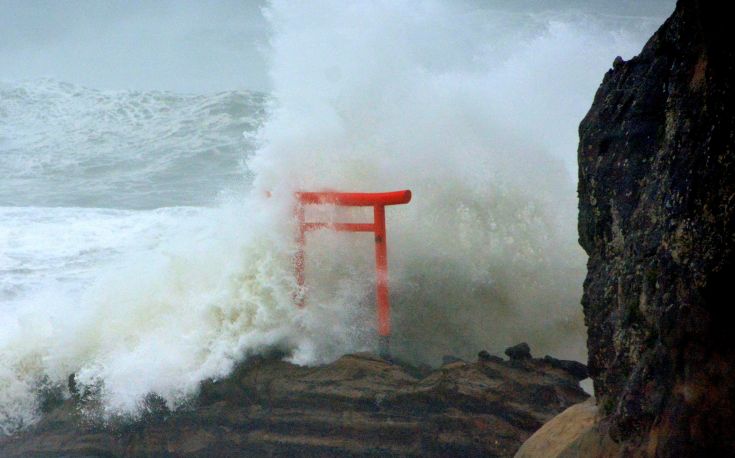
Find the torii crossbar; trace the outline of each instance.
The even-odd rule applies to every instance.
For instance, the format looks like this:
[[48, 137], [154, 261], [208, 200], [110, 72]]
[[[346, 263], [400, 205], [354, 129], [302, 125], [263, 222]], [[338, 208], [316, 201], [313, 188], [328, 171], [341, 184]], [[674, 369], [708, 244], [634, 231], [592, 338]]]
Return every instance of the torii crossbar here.
[[[297, 305], [302, 308], [305, 304], [304, 289], [305, 282], [304, 267], [304, 251], [307, 232], [320, 229], [351, 232], [373, 232], [375, 237], [376, 298], [378, 333], [381, 338], [381, 346], [387, 347], [387, 342], [391, 332], [389, 295], [388, 288], [388, 269], [385, 212], [385, 206], [391, 205], [406, 204], [411, 200], [411, 190], [406, 190], [392, 192], [378, 193], [350, 193], [329, 191], [317, 192], [297, 192], [296, 216], [298, 223], [298, 249], [295, 259], [295, 267], [297, 283], [299, 288], [299, 295], [297, 299]], [[364, 206], [372, 206], [374, 215], [373, 223], [306, 222], [305, 217], [305, 205]]]

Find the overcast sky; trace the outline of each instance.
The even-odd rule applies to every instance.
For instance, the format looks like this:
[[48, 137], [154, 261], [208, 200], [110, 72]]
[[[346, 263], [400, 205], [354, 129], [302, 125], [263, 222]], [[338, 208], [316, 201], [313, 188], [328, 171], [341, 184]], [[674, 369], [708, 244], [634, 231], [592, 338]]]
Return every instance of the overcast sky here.
[[[0, 0], [0, 80], [13, 81], [46, 77], [100, 89], [162, 89], [183, 92], [208, 92], [235, 89], [269, 90], [266, 61], [269, 29], [261, 10], [264, 0]], [[664, 18], [673, 10], [675, 0], [462, 0], [476, 8], [497, 8], [523, 11], [573, 8], [602, 14], [647, 15]]]
[[0, 80], [19, 80], [46, 77], [102, 89], [163, 89], [187, 92], [204, 92], [237, 89], [268, 90], [268, 83], [264, 48], [268, 39], [267, 23], [261, 12], [262, 0], [158, 0], [154, 1], [130, 0], [121, 1], [93, 0], [0, 0]]

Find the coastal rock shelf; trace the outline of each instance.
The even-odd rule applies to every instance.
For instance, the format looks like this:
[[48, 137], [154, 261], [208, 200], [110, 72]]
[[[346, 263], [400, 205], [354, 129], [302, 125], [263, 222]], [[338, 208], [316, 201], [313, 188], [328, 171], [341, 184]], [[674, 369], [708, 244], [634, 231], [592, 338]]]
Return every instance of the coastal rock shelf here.
[[369, 354], [346, 355], [331, 364], [315, 367], [302, 367], [274, 358], [253, 358], [240, 366], [226, 380], [204, 382], [200, 393], [188, 407], [172, 413], [152, 399], [148, 414], [138, 422], [104, 427], [80, 419], [77, 399], [63, 400], [32, 428], [13, 437], [0, 439], [0, 455], [5, 457], [50, 456], [359, 456], [371, 455], [378, 456], [512, 456], [521, 444], [544, 423], [568, 407], [589, 398], [579, 386], [579, 379], [587, 375], [582, 364], [550, 358], [537, 359], [526, 357], [507, 360], [481, 351], [477, 362], [471, 363], [448, 357], [439, 369], [419, 369], [385, 360]]

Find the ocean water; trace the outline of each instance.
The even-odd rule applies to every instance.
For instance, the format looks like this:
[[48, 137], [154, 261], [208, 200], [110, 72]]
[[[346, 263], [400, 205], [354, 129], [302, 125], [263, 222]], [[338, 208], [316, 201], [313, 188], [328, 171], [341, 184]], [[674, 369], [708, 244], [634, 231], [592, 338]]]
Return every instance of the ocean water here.
[[[469, 358], [482, 348], [495, 352], [520, 341], [528, 341], [536, 354], [584, 359], [584, 330], [579, 303], [585, 260], [576, 240], [575, 158], [578, 126], [603, 75], [617, 55], [632, 57], [664, 18], [598, 16], [578, 12], [528, 13], [481, 9], [465, 3], [426, 2], [326, 3], [323, 9], [275, 1], [266, 12], [273, 31], [269, 52], [273, 90], [269, 95], [241, 90], [211, 94], [100, 90], [48, 79], [0, 83], [0, 431], [11, 432], [39, 418], [39, 392], [57, 387], [63, 394], [70, 373], [100, 401], [93, 416], [136, 415], [149, 392], [158, 394], [174, 409], [194, 393], [202, 379], [224, 377], [238, 360], [276, 346], [297, 363], [314, 364], [374, 346], [372, 243], [367, 236], [319, 232], [309, 236], [307, 256], [307, 308], [294, 308], [294, 252], [293, 191], [329, 189], [368, 191], [411, 188], [414, 198], [410, 205], [388, 208], [388, 231], [395, 354], [410, 361], [435, 363], [448, 352]], [[358, 220], [370, 217], [361, 211], [326, 209], [309, 217]]]

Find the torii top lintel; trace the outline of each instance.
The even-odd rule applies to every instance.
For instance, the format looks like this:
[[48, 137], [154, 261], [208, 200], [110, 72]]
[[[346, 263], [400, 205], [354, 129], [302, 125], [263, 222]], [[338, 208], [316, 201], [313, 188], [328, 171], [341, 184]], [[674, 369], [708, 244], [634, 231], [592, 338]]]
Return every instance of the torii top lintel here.
[[300, 192], [296, 193], [298, 200], [302, 205], [317, 204], [322, 204], [344, 206], [361, 206], [392, 205], [405, 204], [410, 202], [412, 196], [410, 190], [401, 190], [401, 191], [374, 193], [354, 193], [330, 191], [312, 192]]

